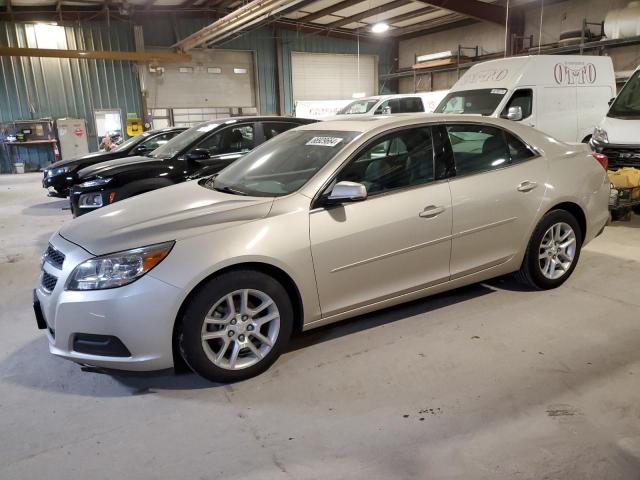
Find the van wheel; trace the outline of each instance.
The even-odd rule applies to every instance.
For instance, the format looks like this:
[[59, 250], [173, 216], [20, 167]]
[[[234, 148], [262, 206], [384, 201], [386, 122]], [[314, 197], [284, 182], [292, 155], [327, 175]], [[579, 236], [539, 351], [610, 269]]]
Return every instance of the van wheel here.
[[536, 227], [529, 242], [521, 268], [516, 275], [519, 281], [535, 289], [551, 289], [562, 285], [571, 275], [579, 259], [582, 242], [582, 234], [576, 218], [565, 210], [553, 210], [545, 215]]
[[266, 274], [250, 270], [239, 270], [225, 273], [206, 282], [192, 298], [183, 318], [182, 332], [179, 344], [186, 363], [198, 374], [211, 381], [225, 383], [247, 379], [263, 372], [279, 357], [291, 336], [293, 323], [293, 309], [287, 293], [280, 283]]

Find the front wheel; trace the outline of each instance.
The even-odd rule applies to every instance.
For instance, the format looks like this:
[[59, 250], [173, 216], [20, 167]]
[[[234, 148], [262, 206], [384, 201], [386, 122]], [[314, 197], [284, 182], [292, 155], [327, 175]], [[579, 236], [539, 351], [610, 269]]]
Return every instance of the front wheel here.
[[192, 298], [184, 316], [179, 346], [186, 363], [198, 374], [214, 382], [231, 382], [247, 379], [265, 371], [279, 356], [291, 336], [293, 321], [293, 309], [286, 291], [279, 282], [262, 272], [247, 270], [240, 270], [226, 273], [207, 281]]
[[557, 288], [569, 278], [576, 266], [581, 252], [582, 236], [578, 223], [572, 214], [564, 210], [555, 210], [546, 214], [541, 220], [533, 232], [520, 270], [517, 275], [522, 282], [534, 288], [543, 289]]

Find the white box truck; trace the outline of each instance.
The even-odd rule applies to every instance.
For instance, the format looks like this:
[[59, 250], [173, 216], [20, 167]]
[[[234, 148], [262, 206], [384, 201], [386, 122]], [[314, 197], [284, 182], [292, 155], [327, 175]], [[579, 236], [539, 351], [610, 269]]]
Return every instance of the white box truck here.
[[436, 109], [436, 113], [452, 113], [475, 114], [506, 118], [529, 125], [560, 140], [570, 142], [588, 142], [594, 129], [606, 113], [609, 101], [615, 94], [615, 76], [611, 59], [603, 56], [555, 55], [539, 55], [506, 58], [488, 61], [474, 65], [459, 79]]

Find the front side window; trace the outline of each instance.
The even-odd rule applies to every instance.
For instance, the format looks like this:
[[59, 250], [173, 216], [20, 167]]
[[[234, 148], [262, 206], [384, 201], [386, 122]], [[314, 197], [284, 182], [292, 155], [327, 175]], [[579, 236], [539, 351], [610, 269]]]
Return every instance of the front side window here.
[[299, 189], [305, 184], [323, 167], [360, 134], [359, 132], [322, 130], [292, 130], [283, 133], [272, 140], [259, 146], [225, 169], [211, 182], [205, 182], [203, 186], [217, 190], [244, 195], [275, 197], [289, 194]]
[[492, 115], [506, 94], [507, 90], [502, 88], [496, 88], [492, 89], [481, 89], [451, 92], [444, 98], [435, 110], [435, 113], [477, 114], [488, 116]]
[[254, 148], [254, 124], [231, 126], [217, 132], [198, 143], [194, 148], [208, 151], [210, 156], [225, 154], [246, 152]]
[[533, 91], [530, 89], [521, 89], [516, 91], [515, 91], [507, 103], [501, 115], [502, 117], [506, 118], [510, 107], [521, 107], [522, 111], [522, 118], [525, 119], [532, 115], [533, 99]]
[[429, 126], [399, 131], [376, 140], [350, 162], [338, 175], [336, 181], [348, 181], [362, 183], [367, 189], [368, 194], [372, 195], [388, 191], [427, 183], [434, 180], [434, 163], [432, 135]]
[[505, 138], [502, 130], [491, 126], [468, 124], [470, 125], [455, 125], [447, 126], [449, 138], [453, 152], [457, 176], [492, 170], [506, 166], [509, 162], [510, 157]]
[[384, 101], [376, 110], [374, 114], [388, 114], [407, 113], [424, 112], [424, 107], [422, 101], [419, 97], [402, 97], [400, 98], [395, 98]]
[[607, 116], [617, 118], [640, 118], [640, 70], [634, 73], [624, 86], [621, 91], [612, 104]]

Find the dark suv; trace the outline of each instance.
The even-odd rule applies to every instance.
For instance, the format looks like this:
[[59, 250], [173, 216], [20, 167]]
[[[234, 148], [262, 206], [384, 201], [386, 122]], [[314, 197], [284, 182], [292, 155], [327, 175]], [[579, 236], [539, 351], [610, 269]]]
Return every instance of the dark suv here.
[[170, 140], [175, 136], [184, 131], [187, 127], [171, 127], [146, 132], [131, 138], [119, 145], [113, 150], [106, 152], [96, 152], [74, 159], [57, 161], [43, 170], [44, 176], [42, 183], [43, 187], [49, 189], [49, 196], [64, 198], [68, 195], [70, 188], [77, 180], [78, 171], [88, 166], [114, 159], [126, 157], [146, 155]]
[[78, 180], [70, 194], [71, 209], [74, 216], [78, 216], [101, 207], [136, 195], [184, 181], [216, 173], [258, 145], [289, 129], [315, 122], [309, 118], [273, 117], [242, 117], [216, 120], [202, 123], [185, 131], [154, 151], [147, 157], [138, 157], [109, 161], [94, 165], [84, 169], [78, 173]]

